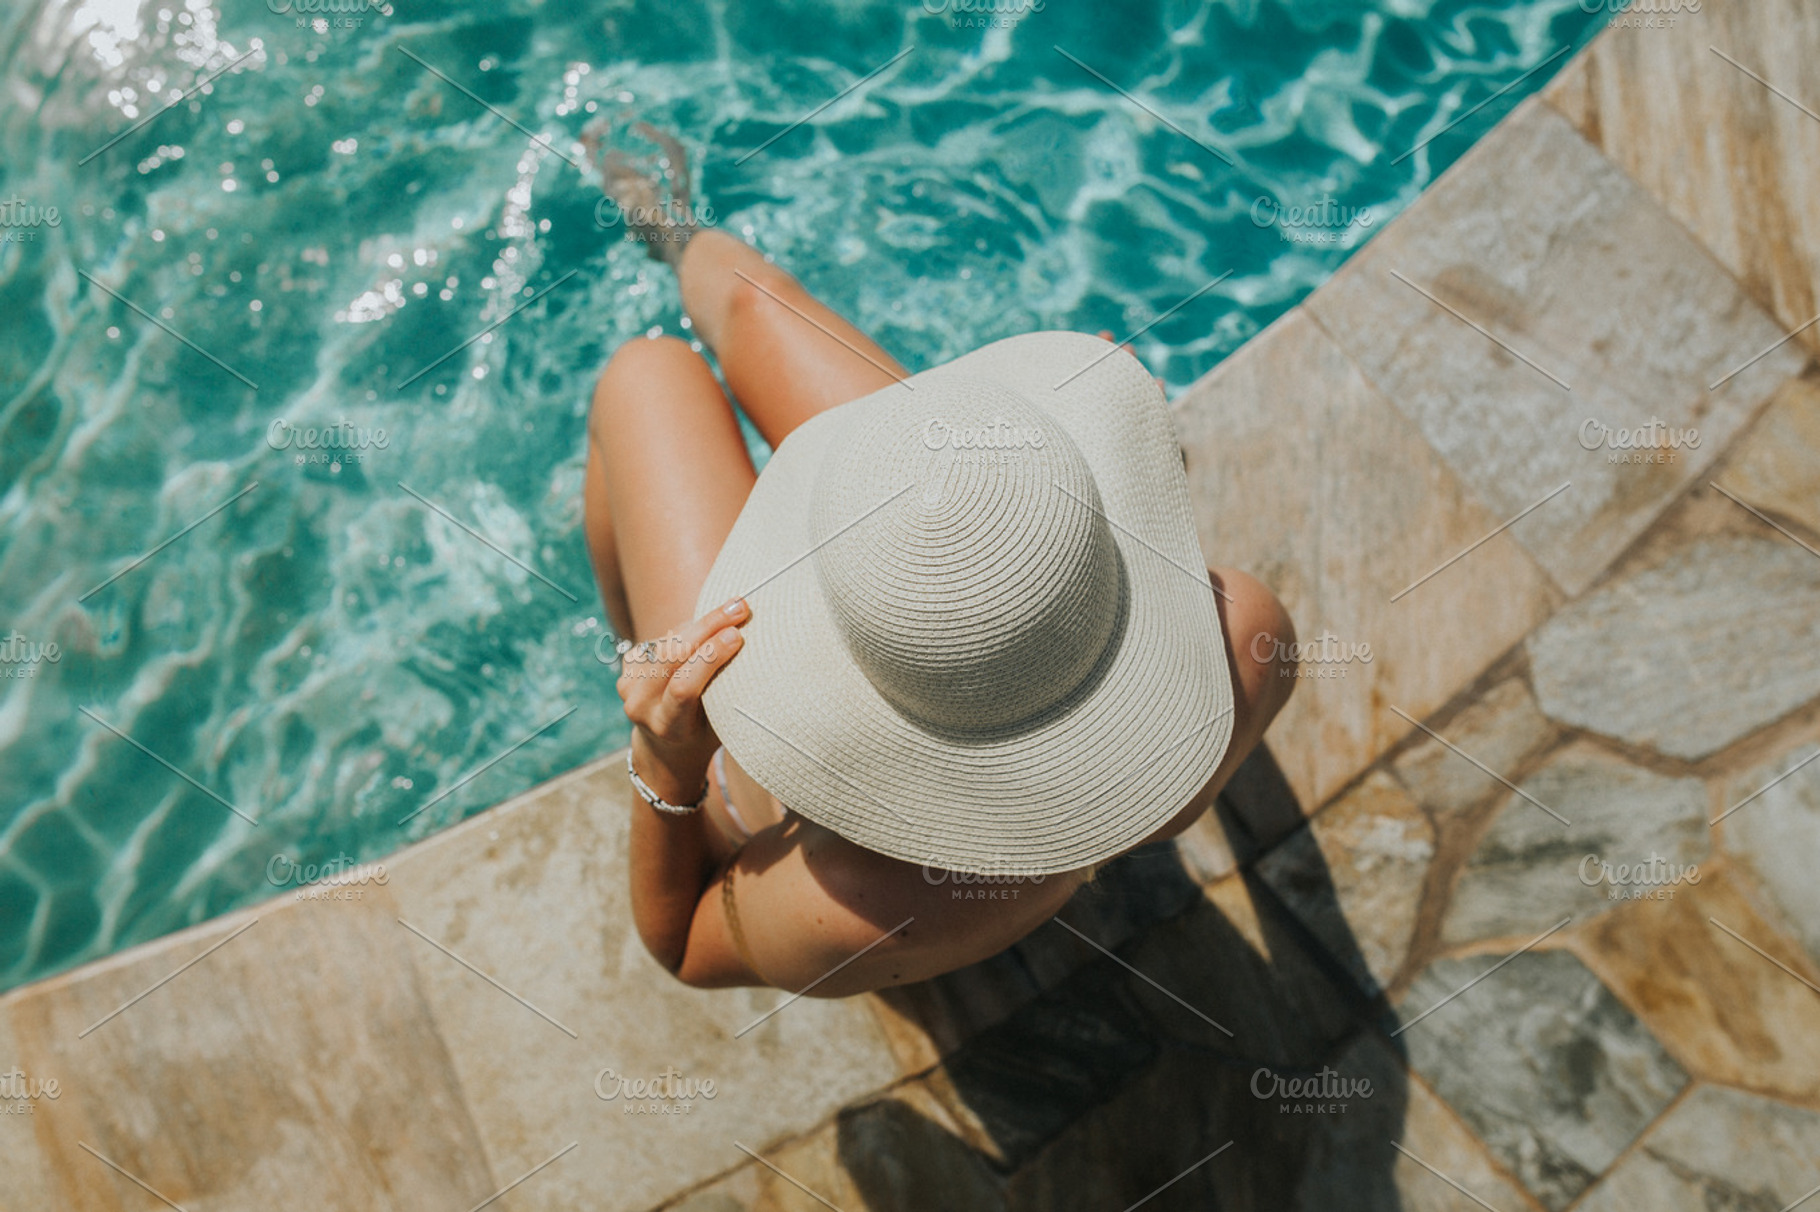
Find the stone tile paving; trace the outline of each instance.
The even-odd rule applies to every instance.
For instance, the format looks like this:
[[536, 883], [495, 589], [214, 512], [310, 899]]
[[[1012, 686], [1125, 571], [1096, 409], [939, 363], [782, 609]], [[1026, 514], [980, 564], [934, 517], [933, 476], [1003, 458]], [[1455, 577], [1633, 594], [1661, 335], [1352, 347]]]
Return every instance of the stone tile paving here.
[[1712, 536], [1681, 547], [1659, 563], [1629, 573], [1562, 609], [1528, 641], [1534, 685], [1541, 707], [1552, 719], [1688, 760], [1704, 759], [1820, 695], [1820, 559], [1788, 539]]
[[1635, 767], [1585, 746], [1562, 752], [1508, 796], [1462, 868], [1441, 926], [1447, 944], [1519, 936], [1526, 940], [1568, 917], [1584, 922], [1624, 901], [1678, 886], [1682, 875], [1709, 854], [1706, 787], [1698, 779], [1668, 777]]
[[1157, 1026], [1132, 996], [1115, 962], [1102, 958], [1046, 997], [972, 1040], [944, 1064], [944, 1072], [959, 1104], [955, 1111], [980, 1125], [990, 1155], [1006, 1169], [1017, 1169], [1048, 1141], [1092, 1108], [1104, 1102], [1157, 1059], [1162, 1047]]
[[1170, 1037], [1242, 1062], [1307, 1068], [1357, 1025], [1358, 1008], [1310, 950], [1292, 922], [1246, 877], [1234, 877], [1212, 886], [1194, 910], [1151, 931], [1125, 952], [1124, 959], [1145, 978], [1130, 984], [1134, 998]]
[[[1333, 1070], [1350, 1079], [1364, 1078], [1372, 1083], [1369, 1095], [1357, 1097], [1339, 1113], [1317, 1114], [1314, 1137], [1297, 1184], [1294, 1207], [1300, 1212], [1346, 1209], [1364, 1212], [1455, 1212], [1466, 1205], [1459, 1190], [1506, 1212], [1535, 1207], [1521, 1184], [1499, 1167], [1472, 1131], [1421, 1080], [1408, 1078], [1403, 1050], [1374, 1031], [1362, 1032], [1333, 1063]], [[1398, 1151], [1387, 1158], [1382, 1155], [1385, 1140], [1396, 1140]]]
[[1624, 1212], [1645, 1208], [1662, 1212], [1710, 1212], [1715, 1209], [1784, 1212], [1820, 1187], [1820, 1114], [1738, 1091], [1709, 1086], [1697, 1089], [1649, 1132], [1640, 1149], [1631, 1155], [1578, 1206], [1585, 1212]]
[[1572, 938], [1571, 945], [1623, 1003], [1630, 1007], [1684, 1068], [1699, 1078], [1820, 1106], [1820, 995], [1724, 931], [1728, 928], [1769, 952], [1776, 961], [1800, 970], [1800, 951], [1761, 916], [1735, 874], [1721, 866], [1703, 868], [1698, 884], [1667, 889], [1665, 897], [1632, 902], [1608, 914]]
[[1810, 545], [1820, 541], [1820, 372], [1810, 372], [1784, 385], [1761, 420], [1730, 458], [1719, 482], [1743, 502], [1801, 530]]
[[1493, 1153], [1548, 1209], [1561, 1210], [1609, 1166], [1686, 1084], [1687, 1075], [1638, 1021], [1580, 961], [1567, 952], [1520, 953], [1492, 972], [1503, 957], [1438, 960], [1415, 981], [1404, 1004], [1402, 1036], [1413, 1069], [1453, 1106]]
[[[181, 1206], [196, 1209], [294, 1206], [301, 1191], [316, 1207], [368, 1207], [376, 1189], [412, 1206], [471, 1206], [502, 1186], [490, 1164], [531, 1166], [566, 1141], [533, 1158], [507, 1150], [491, 1157], [471, 1115], [468, 1095], [433, 1022], [410, 952], [415, 940], [395, 924], [396, 904], [381, 886], [354, 903], [313, 902], [231, 915], [160, 942], [154, 965], [112, 964], [51, 980], [40, 995], [6, 1005], [23, 1070], [61, 1082], [62, 1096], [33, 1112], [34, 1144], [56, 1181], [56, 1196], [39, 1207], [108, 1209], [159, 1206], [95, 1153]], [[147, 994], [149, 985], [216, 946], [195, 970]], [[0, 1177], [0, 1201], [14, 1198], [8, 1181]]]
[[1295, 796], [1307, 808], [1322, 804], [1411, 728], [1393, 707], [1421, 719], [1442, 706], [1546, 616], [1553, 602], [1545, 576], [1507, 533], [1490, 539], [1457, 568], [1401, 597], [1397, 595], [1497, 527], [1501, 519], [1486, 511], [1413, 427], [1318, 325], [1298, 309], [1223, 363], [1177, 402], [1176, 417], [1203, 549], [1213, 564], [1243, 567], [1273, 587], [1288, 608], [1304, 641], [1330, 634], [1354, 656], [1359, 644], [1369, 645], [1369, 657], [1314, 665], [1273, 729], [1274, 753]]
[[55, 1115], [64, 1105], [64, 1085], [71, 1077], [22, 1052], [9, 1015], [0, 1012], [0, 1061], [7, 1062], [0, 1070], [0, 1082], [12, 1078], [25, 1087], [21, 1090], [8, 1089], [6, 1101], [0, 1104], [0, 1158], [4, 1158], [4, 1182], [0, 1184], [0, 1208], [55, 1208], [58, 1177], [52, 1169], [52, 1159], [37, 1144], [41, 1121]]
[[[1256, 1073], [1307, 1075], [1329, 1062], [1375, 1080], [1368, 1101], [1384, 1126], [1401, 1122], [1403, 1068], [1387, 1044], [1369, 1072], [1340, 1049], [1358, 1025], [1317, 965], [1310, 961], [1276, 909], [1255, 898], [1243, 877], [1231, 877], [1198, 905], [1131, 941], [1120, 960], [1095, 955], [1042, 996], [971, 1038], [931, 1072], [765, 1155], [789, 1177], [745, 1166], [672, 1206], [718, 1211], [825, 1207], [817, 1196], [843, 1209], [1129, 1207], [1230, 1137], [1236, 1141], [1224, 1166], [1211, 1165], [1154, 1200], [1156, 1208], [1276, 1208], [1287, 1206], [1302, 1168], [1294, 1160], [1312, 1149], [1323, 1127], [1314, 1116], [1253, 1091]], [[1379, 1134], [1366, 1150], [1346, 1154], [1356, 1176], [1390, 1169], [1389, 1135]], [[1433, 1145], [1437, 1153], [1470, 1145], [1470, 1137]]]
[[[1662, 13], [1650, 27], [1613, 29], [1596, 39], [1543, 89], [1543, 98], [1572, 121], [1580, 133], [1648, 191], [1792, 332], [1820, 313], [1820, 205], [1820, 90], [1816, 90], [1812, 64], [1820, 60], [1820, 28], [1809, 0], [1706, 0], [1701, 4], [1632, 6], [1632, 19], [1643, 10]], [[1820, 326], [1799, 333], [1810, 349], [1820, 353]]]
[[1299, 832], [1270, 852], [1258, 864], [1259, 875], [1317, 936], [1366, 993], [1377, 994], [1400, 971], [1410, 946], [1430, 860], [1434, 856], [1433, 828], [1413, 800], [1387, 772], [1377, 771], [1339, 798]]
[[895, 1094], [842, 1110], [835, 1120], [805, 1137], [790, 1141], [766, 1156], [776, 1170], [759, 1167], [739, 1174], [677, 1206], [708, 1212], [798, 1212], [825, 1212], [829, 1208], [913, 1212], [932, 1207], [996, 1211], [1007, 1208], [1002, 1179], [981, 1156], [960, 1140], [916, 1098]]
[[1440, 819], [1458, 817], [1505, 789], [1500, 779], [1509, 777], [1557, 740], [1560, 730], [1540, 712], [1524, 680], [1513, 676], [1501, 682], [1435, 730], [1441, 740], [1426, 735], [1396, 758], [1392, 769], [1423, 807]]
[[[435, 944], [388, 925], [410, 945], [440, 1035], [469, 1098], [468, 1106], [502, 1186], [574, 1140], [581, 1146], [539, 1177], [537, 1208], [636, 1209], [719, 1172], [742, 1156], [727, 1143], [736, 1138], [754, 1149], [812, 1128], [841, 1106], [889, 1084], [900, 1070], [875, 1017], [862, 1001], [803, 998], [772, 1014], [784, 996], [773, 990], [692, 991], [663, 972], [637, 937], [627, 900], [625, 813], [610, 810], [629, 795], [622, 762], [562, 781], [539, 797], [458, 827], [437, 846], [408, 852], [390, 865], [390, 889], [401, 917]], [[714, 1082], [714, 1094], [652, 1100], [624, 1095], [624, 1081], [654, 1080], [669, 1070], [685, 1083]], [[468, 964], [488, 974], [537, 1010], [490, 986]]]
[[[1532, 99], [1502, 124], [1304, 304], [1382, 392], [1407, 415], [1475, 497], [1503, 521], [1535, 507], [1509, 531], [1569, 593], [1579, 594], [1715, 456], [1765, 399], [1805, 360], [1798, 344], [1756, 357], [1785, 333], [1661, 206], [1547, 107]], [[1615, 461], [1635, 452], [1614, 448], [1610, 434], [1651, 425], [1650, 462]], [[1674, 447], [1694, 429], [1699, 445]]]
[[1815, 964], [1820, 966], [1820, 744], [1807, 743], [1774, 761], [1745, 772], [1729, 784], [1728, 804], [1738, 804], [1721, 822], [1725, 847], [1762, 888], [1787, 926], [1805, 945]]

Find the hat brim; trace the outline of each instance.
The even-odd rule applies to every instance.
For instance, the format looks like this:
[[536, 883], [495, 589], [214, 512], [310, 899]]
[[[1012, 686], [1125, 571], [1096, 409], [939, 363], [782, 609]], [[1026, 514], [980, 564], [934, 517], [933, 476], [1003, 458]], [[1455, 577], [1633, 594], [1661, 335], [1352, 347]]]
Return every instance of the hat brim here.
[[[848, 410], [863, 410], [906, 388], [896, 385], [819, 415], [801, 425], [774, 451], [703, 585], [698, 615], [740, 595], [752, 606], [742, 651], [710, 683], [703, 702], [719, 738], [740, 765], [790, 809], [870, 850], [944, 870], [1023, 876], [1057, 873], [1104, 860], [1143, 840], [1183, 808], [1215, 772], [1231, 740], [1233, 699], [1221, 621], [1195, 531], [1180, 451], [1161, 391], [1135, 358], [1085, 334], [1042, 332], [1003, 340], [910, 378], [910, 386], [949, 376], [988, 379], [1018, 392], [1065, 430], [1088, 462], [1120, 555], [1126, 593], [1124, 618], [1113, 647], [1082, 692], [1023, 731], [986, 738], [956, 738], [908, 719], [881, 696], [851, 657], [825, 599], [814, 561], [810, 503], [817, 474]], [[863, 532], [863, 519], [834, 543]]]

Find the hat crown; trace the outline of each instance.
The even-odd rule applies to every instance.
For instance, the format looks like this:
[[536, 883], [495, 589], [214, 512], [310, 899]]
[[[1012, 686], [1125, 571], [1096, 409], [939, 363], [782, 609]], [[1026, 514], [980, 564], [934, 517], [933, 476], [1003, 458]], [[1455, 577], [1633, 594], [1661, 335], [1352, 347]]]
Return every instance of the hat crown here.
[[884, 698], [905, 715], [935, 730], [959, 734], [999, 732], [1033, 721], [1077, 692], [1106, 655], [1122, 616], [1125, 592], [1117, 549], [1086, 460], [1064, 429], [1017, 393], [995, 382], [954, 376], [925, 381], [853, 416], [817, 478], [811, 514], [816, 566], [834, 619], [854, 661]]

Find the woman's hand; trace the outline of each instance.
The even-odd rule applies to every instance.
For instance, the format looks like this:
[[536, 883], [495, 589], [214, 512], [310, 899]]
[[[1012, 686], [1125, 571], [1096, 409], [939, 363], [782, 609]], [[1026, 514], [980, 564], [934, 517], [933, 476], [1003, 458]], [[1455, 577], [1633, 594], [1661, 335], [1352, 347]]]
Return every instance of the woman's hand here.
[[635, 769], [660, 797], [675, 804], [693, 803], [701, 793], [709, 761], [718, 742], [701, 703], [701, 694], [714, 676], [739, 650], [744, 640], [737, 626], [749, 618], [749, 608], [743, 599], [735, 599], [668, 637], [632, 645], [624, 652], [617, 690], [635, 727], [632, 742]]

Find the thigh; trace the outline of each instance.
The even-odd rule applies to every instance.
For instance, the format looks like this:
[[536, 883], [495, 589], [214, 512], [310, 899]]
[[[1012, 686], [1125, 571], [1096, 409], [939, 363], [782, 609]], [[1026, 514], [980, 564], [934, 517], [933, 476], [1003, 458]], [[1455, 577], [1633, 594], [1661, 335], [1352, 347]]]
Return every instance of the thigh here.
[[775, 448], [799, 424], [820, 412], [890, 385], [908, 375], [903, 367], [869, 337], [815, 297], [793, 277], [738, 240], [710, 230], [693, 239], [679, 269], [684, 300], [703, 338], [713, 347], [730, 389], [768, 442]]
[[590, 553], [607, 607], [621, 637], [643, 639], [660, 636], [695, 617], [696, 596], [756, 478], [731, 406], [705, 361], [680, 340], [638, 338], [618, 349], [597, 383], [590, 418], [586, 524]]

